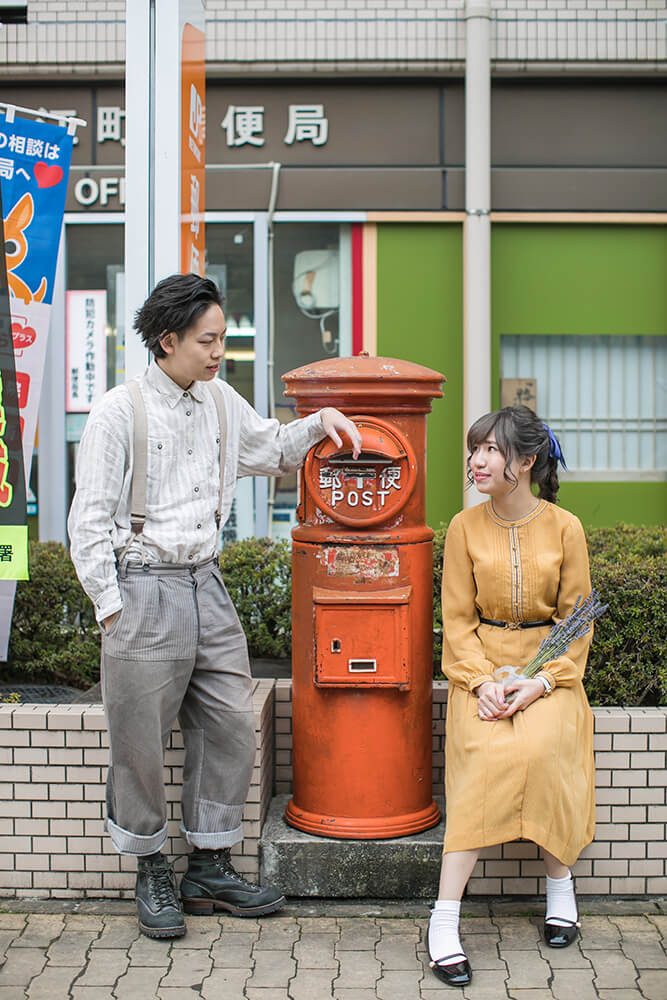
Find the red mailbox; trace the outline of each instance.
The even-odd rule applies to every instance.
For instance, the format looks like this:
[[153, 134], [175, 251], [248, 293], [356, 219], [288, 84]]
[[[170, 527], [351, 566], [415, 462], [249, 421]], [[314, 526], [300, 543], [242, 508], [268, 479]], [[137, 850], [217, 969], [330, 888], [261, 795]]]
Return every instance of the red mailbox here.
[[300, 474], [299, 524], [293, 531], [293, 728], [294, 793], [285, 813], [288, 823], [309, 833], [341, 838], [389, 838], [415, 833], [435, 825], [440, 817], [431, 793], [432, 645], [432, 530], [425, 524], [426, 420], [433, 398], [441, 396], [442, 375], [419, 365], [387, 358], [354, 357], [321, 361], [283, 375], [287, 396], [294, 396], [300, 416], [331, 405], [352, 417], [362, 432], [362, 453], [354, 460], [349, 440], [337, 448], [328, 437], [312, 449]]

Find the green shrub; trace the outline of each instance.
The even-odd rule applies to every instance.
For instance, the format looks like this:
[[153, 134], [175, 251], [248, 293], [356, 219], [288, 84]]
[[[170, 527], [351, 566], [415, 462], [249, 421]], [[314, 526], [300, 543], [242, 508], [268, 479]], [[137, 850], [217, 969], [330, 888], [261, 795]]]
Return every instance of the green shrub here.
[[279, 658], [291, 656], [291, 551], [285, 541], [272, 542], [268, 539], [252, 538], [234, 543], [224, 548], [220, 558], [221, 571], [230, 597], [237, 611], [248, 640], [249, 653], [253, 657]]
[[62, 544], [54, 542], [31, 542], [29, 548], [30, 581], [18, 581], [8, 656], [6, 679], [16, 682], [62, 684], [87, 689], [99, 679], [100, 632], [95, 619], [93, 606], [80, 586], [67, 551]]
[[664, 558], [667, 542], [665, 526], [659, 525], [632, 525], [618, 523], [612, 527], [586, 528], [586, 534], [591, 562], [603, 562], [612, 563], [634, 556], [644, 558]]

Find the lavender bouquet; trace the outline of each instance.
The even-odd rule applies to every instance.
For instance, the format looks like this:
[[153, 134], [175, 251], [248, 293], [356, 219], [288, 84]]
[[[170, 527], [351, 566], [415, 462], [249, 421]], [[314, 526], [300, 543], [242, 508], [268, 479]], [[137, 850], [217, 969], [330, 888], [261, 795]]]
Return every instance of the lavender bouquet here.
[[[609, 606], [601, 603], [597, 591], [593, 589], [587, 599], [582, 601], [581, 594], [569, 615], [550, 629], [549, 633], [541, 643], [536, 654], [523, 668], [505, 665], [494, 670], [494, 678], [506, 687], [518, 677], [534, 677], [546, 663], [563, 655], [575, 640], [586, 634], [595, 620], [604, 614]], [[512, 701], [513, 693], [509, 693], [508, 701]]]

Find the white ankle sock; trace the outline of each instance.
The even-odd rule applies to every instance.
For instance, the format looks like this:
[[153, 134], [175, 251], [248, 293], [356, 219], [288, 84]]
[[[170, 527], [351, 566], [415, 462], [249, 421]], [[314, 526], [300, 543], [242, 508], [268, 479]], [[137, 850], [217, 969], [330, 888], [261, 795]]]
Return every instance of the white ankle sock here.
[[[428, 948], [432, 961], [448, 965], [463, 961], [466, 956], [462, 949], [458, 931], [461, 901], [451, 900], [437, 900], [431, 913], [428, 935]], [[448, 959], [443, 963], [441, 959]]]
[[571, 872], [565, 878], [553, 879], [546, 875], [546, 920], [558, 926], [568, 926], [568, 921], [577, 922], [578, 917], [576, 900]]

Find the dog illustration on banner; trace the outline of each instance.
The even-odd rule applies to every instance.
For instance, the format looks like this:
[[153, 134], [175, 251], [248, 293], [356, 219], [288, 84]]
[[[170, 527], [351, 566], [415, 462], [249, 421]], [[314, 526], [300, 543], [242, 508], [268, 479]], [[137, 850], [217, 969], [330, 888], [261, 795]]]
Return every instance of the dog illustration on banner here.
[[33, 301], [42, 302], [47, 289], [47, 278], [42, 276], [38, 289], [33, 292], [23, 279], [14, 273], [24, 261], [28, 253], [28, 240], [24, 232], [33, 220], [34, 214], [34, 205], [31, 193], [25, 193], [12, 208], [4, 221], [5, 247], [9, 288], [13, 296], [21, 300], [27, 305]]

